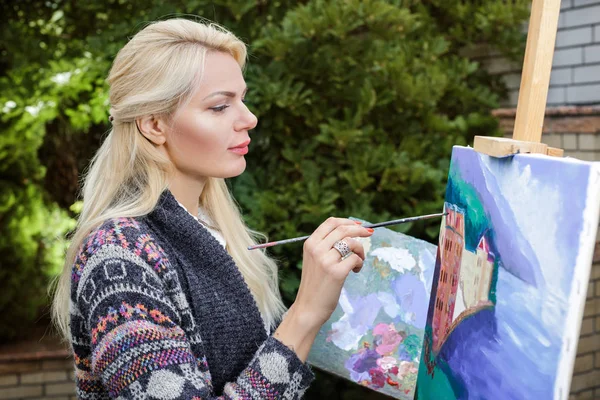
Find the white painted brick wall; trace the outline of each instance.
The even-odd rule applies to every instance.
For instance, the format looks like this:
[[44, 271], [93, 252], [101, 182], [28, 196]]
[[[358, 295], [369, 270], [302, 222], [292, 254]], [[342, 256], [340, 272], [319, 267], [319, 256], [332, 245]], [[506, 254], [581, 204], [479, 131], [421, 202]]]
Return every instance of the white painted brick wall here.
[[572, 83], [572, 68], [554, 68], [551, 73], [550, 82], [550, 86], [568, 85], [568, 84]]
[[579, 65], [583, 63], [583, 47], [574, 47], [576, 48], [559, 49], [555, 50], [554, 54], [553, 63], [553, 67], [571, 66], [575, 65]]
[[492, 74], [507, 74], [511, 72], [520, 71], [521, 65], [516, 64], [506, 59], [500, 58], [496, 58], [484, 61], [483, 64], [488, 71]]
[[[561, 0], [561, 11], [553, 61], [553, 65], [547, 102], [549, 106], [592, 104], [600, 104], [600, 0]], [[502, 74], [509, 90], [509, 97], [502, 106], [507, 107], [515, 107], [518, 99], [518, 87], [515, 82], [520, 82], [520, 68], [511, 70], [506, 62], [496, 58], [486, 60], [484, 65], [489, 66], [491, 73]]]
[[591, 5], [598, 4], [598, 1], [596, 0], [574, 0], [570, 2], [572, 5], [572, 7], [576, 7], [585, 6]]
[[571, 104], [585, 104], [600, 103], [600, 83], [596, 84], [588, 84], [577, 86], [571, 86], [567, 88], [567, 94], [566, 103]]
[[564, 20], [563, 27], [568, 28], [579, 26], [590, 25], [597, 23], [600, 16], [600, 3], [597, 1], [590, 1], [586, 7], [577, 8], [573, 9], [563, 10]]
[[547, 100], [547, 104], [552, 105], [560, 105], [565, 103], [566, 101], [566, 88], [564, 87], [551, 87], [548, 91]]
[[589, 83], [600, 82], [600, 63], [593, 65], [588, 65], [576, 67], [574, 69], [574, 73], [573, 77], [574, 83]]
[[556, 43], [556, 47], [558, 48], [576, 45], [587, 44], [592, 43], [593, 37], [593, 26], [586, 26], [586, 27], [571, 29], [562, 30], [557, 32]]
[[518, 88], [517, 89], [510, 91], [508, 95], [507, 103], [510, 105], [515, 104], [515, 106], [518, 102], [519, 91]]
[[503, 76], [503, 79], [506, 84], [508, 89], [519, 89], [520, 85], [521, 75], [520, 73], [510, 73]]
[[584, 59], [585, 63], [589, 63], [600, 62], [600, 44], [598, 44], [598, 45], [586, 46], [584, 50]]

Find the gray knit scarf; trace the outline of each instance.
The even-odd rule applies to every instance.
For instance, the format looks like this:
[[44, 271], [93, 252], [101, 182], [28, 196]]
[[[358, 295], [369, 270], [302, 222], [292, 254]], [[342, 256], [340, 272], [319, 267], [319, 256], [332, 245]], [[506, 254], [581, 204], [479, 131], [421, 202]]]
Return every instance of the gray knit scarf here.
[[183, 289], [191, 306], [196, 322], [199, 326], [206, 356], [212, 378], [215, 394], [221, 394], [225, 383], [236, 379], [241, 372], [249, 363], [257, 350], [267, 337], [262, 319], [256, 303], [233, 259], [211, 234], [180, 206], [167, 189], [162, 195], [154, 211], [142, 218], [151, 228], [156, 239], [170, 257], [171, 262], [178, 272]]

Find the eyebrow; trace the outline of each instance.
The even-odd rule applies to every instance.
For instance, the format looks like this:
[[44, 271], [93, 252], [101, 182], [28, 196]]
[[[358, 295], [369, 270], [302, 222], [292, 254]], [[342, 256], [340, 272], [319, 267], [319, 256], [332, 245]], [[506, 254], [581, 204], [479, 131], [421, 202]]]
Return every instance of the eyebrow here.
[[[218, 96], [220, 95], [225, 96], [230, 98], [234, 98], [236, 96], [236, 92], [226, 91], [216, 91], [218, 92], [214, 92], [204, 98], [203, 101], [212, 97]], [[243, 92], [242, 97], [247, 93], [248, 89], [247, 87], [246, 87]]]

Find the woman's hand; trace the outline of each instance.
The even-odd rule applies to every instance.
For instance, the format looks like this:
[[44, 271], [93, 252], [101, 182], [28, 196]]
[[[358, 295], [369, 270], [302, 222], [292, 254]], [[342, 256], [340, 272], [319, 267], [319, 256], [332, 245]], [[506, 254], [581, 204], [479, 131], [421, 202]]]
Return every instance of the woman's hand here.
[[[346, 219], [331, 217], [321, 224], [305, 242], [303, 254], [303, 262], [301, 282], [294, 305], [295, 311], [304, 315], [307, 322], [319, 327], [326, 322], [335, 309], [345, 280], [351, 270], [357, 272], [361, 269], [365, 256], [362, 244], [352, 237], [370, 237], [373, 233], [373, 229], [362, 227], [359, 222]], [[346, 242], [353, 253], [343, 260], [339, 251], [332, 246], [339, 240]]]
[[[373, 229], [363, 227], [358, 223], [351, 220], [331, 217], [319, 226], [311, 236], [305, 241], [301, 282], [296, 300], [275, 332], [273, 336], [294, 351], [303, 362], [307, 359], [311, 347], [321, 326], [325, 323], [337, 306], [342, 287], [346, 278], [351, 270], [357, 272], [361, 269], [365, 256], [362, 244], [351, 237], [368, 237], [372, 235]], [[343, 260], [341, 254], [333, 246], [338, 240], [344, 240], [348, 245], [353, 253]]]

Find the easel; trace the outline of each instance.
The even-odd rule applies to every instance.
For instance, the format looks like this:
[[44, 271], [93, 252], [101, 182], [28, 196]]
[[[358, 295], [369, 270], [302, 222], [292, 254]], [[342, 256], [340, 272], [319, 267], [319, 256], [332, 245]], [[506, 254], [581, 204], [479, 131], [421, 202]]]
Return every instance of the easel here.
[[[563, 157], [564, 149], [552, 148], [541, 142], [547, 97], [560, 10], [560, 0], [533, 0], [518, 100], [516, 116], [512, 139], [476, 136], [473, 147], [475, 151], [496, 157], [505, 157], [520, 153], [532, 153], [558, 157]], [[577, 344], [580, 327], [580, 321], [574, 321], [578, 323], [576, 336], [566, 336], [561, 350], [561, 354], [568, 354], [571, 359], [567, 364], [563, 363], [557, 373], [557, 377], [562, 373], [570, 372], [567, 379], [562, 379], [562, 383], [555, 387], [554, 398], [567, 399], [569, 395], [569, 387], [574, 364], [573, 348], [577, 349]], [[580, 298], [578, 307], [581, 319], [583, 311], [585, 300]], [[577, 287], [583, 286], [584, 294], [588, 283], [581, 284], [578, 280]]]
[[503, 157], [520, 153], [534, 153], [562, 157], [564, 152], [562, 149], [552, 148], [541, 142], [542, 131], [549, 84], [560, 9], [560, 0], [533, 0], [532, 5], [524, 60], [517, 107], [515, 124], [512, 139], [492, 137], [475, 136], [473, 150], [492, 156]]

